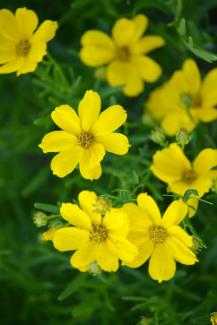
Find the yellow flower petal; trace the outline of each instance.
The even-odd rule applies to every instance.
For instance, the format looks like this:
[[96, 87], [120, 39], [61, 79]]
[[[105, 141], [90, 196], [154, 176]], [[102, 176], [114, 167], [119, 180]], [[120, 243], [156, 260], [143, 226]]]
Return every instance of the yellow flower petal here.
[[111, 133], [117, 129], [122, 125], [124, 124], [127, 118], [127, 114], [125, 110], [119, 105], [113, 105], [108, 108], [101, 113], [97, 121], [93, 127], [92, 130], [93, 133], [96, 137], [104, 135], [107, 135]]
[[170, 252], [165, 245], [161, 244], [157, 244], [154, 250], [150, 259], [149, 265], [149, 269], [148, 270], [150, 275], [152, 279], [156, 280], [160, 283], [163, 281], [167, 281], [169, 280], [175, 275], [176, 267], [175, 261]]
[[195, 61], [191, 59], [187, 59], [184, 63], [183, 66], [183, 70], [186, 80], [188, 84], [189, 89], [191, 89], [191, 93], [197, 95], [200, 89], [201, 85], [201, 81], [200, 74], [199, 70]]
[[124, 237], [126, 237], [126, 236], [129, 231], [129, 220], [127, 214], [122, 211], [119, 209], [112, 208], [114, 209], [110, 209], [106, 214], [103, 220], [103, 223], [108, 230], [112, 235], [120, 235]]
[[23, 74], [35, 71], [35, 70], [37, 67], [37, 62], [34, 62], [28, 59], [27, 58], [24, 62], [23, 66], [18, 70], [16, 75], [19, 76], [22, 74]]
[[200, 120], [203, 122], [209, 122], [213, 121], [217, 119], [217, 109], [213, 107], [201, 107], [197, 108], [190, 110], [191, 114], [195, 116]]
[[92, 169], [93, 168], [100, 163], [103, 159], [105, 154], [105, 150], [102, 144], [96, 143], [95, 143], [88, 149], [81, 149], [79, 160], [79, 161], [82, 165], [86, 165], [88, 169]]
[[78, 163], [78, 153], [76, 149], [72, 149], [74, 150], [69, 150], [63, 151], [59, 153], [52, 159], [51, 164], [51, 170], [52, 170], [54, 175], [56, 175], [61, 178], [64, 177], [73, 171], [76, 167]]
[[213, 69], [208, 73], [204, 79], [201, 90], [201, 94], [203, 102], [206, 106], [215, 106], [217, 103], [217, 91], [216, 87], [217, 81], [217, 68]]
[[217, 166], [217, 149], [214, 149], [208, 148], [201, 151], [196, 158], [193, 163], [193, 168], [198, 175], [201, 176], [211, 175], [210, 173], [213, 168]]
[[92, 168], [89, 167], [84, 160], [83, 160], [79, 162], [80, 168], [80, 172], [83, 178], [92, 180], [100, 178], [102, 173], [101, 165], [99, 164]]
[[131, 60], [132, 63], [138, 72], [142, 79], [143, 79], [148, 82], [154, 82], [159, 79], [160, 75], [162, 74], [162, 70], [159, 64], [157, 63], [152, 59], [146, 56], [140, 55], [136, 56], [133, 56]]
[[0, 38], [0, 48], [2, 53], [2, 50], [11, 50], [13, 49], [15, 53], [15, 51], [14, 42], [9, 40], [2, 35], [2, 33], [1, 31]]
[[156, 176], [160, 179], [165, 182], [173, 182], [182, 179], [183, 172], [187, 169], [191, 169], [191, 164], [184, 154], [181, 149], [176, 143], [171, 143], [168, 148], [163, 149], [156, 152], [153, 157], [153, 163], [151, 167], [151, 170], [154, 174]]
[[132, 50], [133, 54], [146, 54], [160, 47], [162, 47], [165, 43], [164, 39], [160, 36], [146, 36], [142, 38], [132, 46]]
[[190, 218], [194, 216], [196, 214], [198, 207], [199, 202], [197, 198], [191, 197], [187, 200], [188, 210], [189, 216]]
[[152, 197], [146, 193], [142, 193], [137, 196], [137, 203], [139, 207], [143, 209], [150, 219], [156, 224], [157, 224], [161, 222], [161, 216], [160, 211], [156, 203]]
[[88, 271], [91, 263], [95, 261], [96, 255], [96, 249], [97, 247], [95, 243], [88, 242], [88, 243], [79, 248], [72, 256], [70, 260], [72, 266], [78, 269], [83, 272], [86, 271]]
[[116, 60], [109, 64], [106, 71], [108, 81], [111, 86], [124, 86], [123, 91], [125, 95], [130, 96], [136, 96], [143, 92], [144, 87], [144, 83], [139, 73], [132, 63], [126, 62], [124, 62]]
[[175, 200], [169, 205], [164, 214], [162, 218], [162, 222], [163, 226], [168, 227], [172, 225], [177, 225], [187, 216], [188, 210], [187, 205], [181, 200]]
[[170, 239], [172, 235], [172, 238], [176, 238], [180, 241], [185, 245], [188, 247], [192, 247], [193, 245], [193, 237], [187, 234], [187, 232], [183, 230], [180, 226], [174, 225], [173, 225], [169, 227], [168, 231], [170, 235], [168, 238]]
[[119, 262], [117, 257], [111, 253], [107, 247], [106, 243], [102, 243], [98, 248], [97, 250], [96, 257], [97, 264], [99, 265], [102, 270], [109, 272], [115, 272], [118, 270], [119, 266]]
[[50, 229], [44, 232], [43, 231], [42, 238], [44, 240], [53, 240], [54, 236], [56, 232], [59, 228], [50, 228]]
[[89, 239], [89, 233], [87, 230], [81, 229], [74, 227], [65, 227], [56, 231], [53, 239], [54, 247], [60, 251], [69, 251], [77, 249], [81, 246], [81, 242], [83, 246]]
[[43, 57], [46, 53], [47, 46], [46, 43], [45, 43], [41, 41], [33, 41], [35, 42], [31, 42], [31, 46], [32, 44], [30, 51], [28, 55], [29, 60], [31, 61], [38, 62], [42, 61]]
[[133, 41], [135, 41], [137, 40], [143, 35], [147, 28], [148, 24], [148, 20], [147, 16], [143, 15], [144, 14], [139, 14], [133, 18], [134, 28]]
[[107, 246], [110, 252], [116, 256], [120, 259], [124, 261], [129, 262], [133, 260], [138, 253], [136, 246], [131, 243], [126, 239], [119, 236], [110, 235], [108, 240], [107, 241]]
[[79, 116], [82, 130], [85, 131], [89, 131], [97, 120], [99, 116], [100, 112], [101, 105], [101, 101], [100, 97], [98, 93], [91, 90], [87, 90], [83, 98], [80, 102], [79, 104], [78, 111]]
[[22, 67], [24, 62], [24, 58], [23, 57], [19, 57], [14, 60], [7, 63], [1, 66], [0, 67], [0, 74], [10, 73], [14, 72], [18, 70]]
[[81, 192], [80, 192], [78, 197], [79, 203], [81, 207], [90, 217], [93, 223], [97, 223], [97, 224], [101, 223], [101, 216], [100, 214], [95, 212], [95, 205], [97, 201], [97, 196], [95, 192], [86, 190]]
[[16, 57], [16, 53], [14, 49], [15, 48], [9, 48], [7, 49], [1, 49], [0, 52], [0, 64], [4, 64], [10, 61], [13, 61]]
[[114, 25], [112, 29], [112, 35], [115, 42], [119, 47], [122, 47], [129, 44], [133, 38], [134, 37], [135, 27], [134, 22], [131, 20], [124, 18], [120, 18], [122, 19], [117, 20]]
[[139, 267], [145, 263], [150, 257], [154, 249], [154, 244], [152, 241], [148, 240], [149, 241], [146, 241], [141, 245], [138, 247], [138, 254], [133, 261], [125, 263], [122, 264], [129, 266], [127, 267], [135, 268]]
[[165, 244], [168, 250], [175, 259], [176, 261], [185, 265], [192, 265], [196, 263], [198, 261], [195, 254], [194, 254], [192, 250], [191, 250], [182, 242], [178, 239], [174, 237], [170, 237], [166, 242], [166, 244]]
[[115, 154], [122, 155], [126, 154], [128, 151], [130, 146], [128, 140], [128, 139], [126, 136], [119, 133], [114, 133], [110, 134], [101, 136], [97, 136], [96, 139], [97, 142], [102, 143], [106, 151], [110, 152]]
[[115, 55], [115, 51], [114, 44], [111, 38], [103, 32], [95, 30], [91, 30], [84, 33], [84, 34], [81, 39], [81, 43], [83, 47], [80, 52], [80, 57], [83, 63], [87, 64], [86, 65], [95, 67], [109, 63], [114, 57]]
[[80, 126], [80, 122], [78, 117], [75, 111], [68, 105], [63, 105], [56, 107], [54, 111], [51, 114], [51, 116], [55, 124], [65, 131], [66, 131], [75, 135], [79, 135], [81, 131]]
[[90, 229], [91, 227], [91, 221], [88, 215], [75, 204], [69, 203], [62, 203], [61, 207], [60, 208], [60, 213], [63, 218], [71, 224], [78, 227], [86, 229]]
[[56, 21], [46, 20], [39, 26], [39, 27], [35, 33], [34, 32], [33, 39], [34, 41], [38, 40], [46, 43], [50, 41], [50, 40], [54, 38], [56, 31], [58, 27], [58, 23]]
[[77, 140], [76, 137], [69, 133], [64, 131], [54, 131], [49, 133], [44, 136], [40, 145], [39, 146], [43, 151], [44, 153], [51, 152], [57, 152], [65, 150], [70, 149], [70, 147], [74, 147], [76, 143]]
[[12, 12], [7, 9], [1, 9], [0, 12], [0, 25], [1, 35], [5, 38], [16, 43], [18, 39], [19, 41], [19, 34], [17, 30], [17, 25], [15, 17]]
[[25, 8], [19, 8], [17, 9], [15, 14], [17, 25], [19, 32], [20, 36], [25, 39], [29, 39], [30, 38], [37, 27], [38, 23], [38, 18], [35, 12], [24, 7]]
[[188, 130], [188, 131], [192, 131], [193, 129], [196, 125], [196, 121], [192, 121], [192, 120], [188, 114], [183, 110], [173, 110], [175, 111], [171, 111], [167, 114], [165, 116], [162, 120], [161, 125], [162, 128], [165, 133], [170, 136], [175, 136], [176, 134], [180, 129], [180, 128], [184, 128]]
[[[130, 230], [134, 232], [145, 232], [148, 227], [152, 224], [152, 220], [148, 213], [143, 209], [141, 205], [139, 206], [133, 203], [126, 203], [128, 204], [124, 204], [122, 208], [127, 214], [130, 222]], [[143, 199], [144, 195], [140, 194], [139, 200], [140, 204], [143, 204]], [[147, 198], [145, 196], [145, 207]]]

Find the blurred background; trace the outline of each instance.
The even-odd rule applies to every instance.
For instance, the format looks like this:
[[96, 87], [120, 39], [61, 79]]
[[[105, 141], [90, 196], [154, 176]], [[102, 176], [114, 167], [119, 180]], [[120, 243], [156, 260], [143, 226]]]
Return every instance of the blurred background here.
[[[125, 268], [114, 274], [102, 274], [99, 278], [72, 270], [69, 263], [69, 254], [63, 254], [54, 250], [51, 243], [42, 241], [41, 236], [43, 230], [36, 228], [32, 220], [35, 211], [34, 202], [55, 204], [76, 199], [79, 192], [84, 189], [93, 189], [100, 194], [109, 193], [117, 197], [117, 202], [123, 202], [144, 190], [150, 193], [165, 207], [172, 199], [163, 197], [161, 193], [166, 193], [166, 187], [155, 179], [149, 171], [152, 154], [159, 147], [150, 140], [150, 127], [142, 123], [144, 102], [151, 90], [169, 78], [174, 70], [180, 68], [185, 58], [191, 57], [196, 60], [203, 74], [215, 66], [214, 60], [217, 49], [217, 0], [190, 0], [186, 1], [164, 0], [151, 1], [147, 0], [104, 0], [46, 1], [42, 0], [22, 1], [9, 0], [0, 2], [0, 9], [7, 8], [15, 12], [16, 8], [25, 6], [38, 14], [40, 22], [46, 19], [58, 20], [59, 26], [56, 37], [49, 45], [49, 53], [34, 73], [17, 78], [15, 74], [0, 75], [0, 204], [1, 210], [0, 239], [0, 324], [5, 325], [13, 325], [104, 324], [138, 324], [209, 324], [209, 314], [217, 309], [217, 215], [216, 206], [201, 204], [195, 226], [208, 246], [207, 250], [202, 251], [198, 265], [190, 268], [180, 266], [175, 278], [168, 283], [159, 284], [148, 278], [146, 265], [139, 269], [133, 270]], [[87, 88], [97, 90], [101, 94], [104, 108], [113, 103], [120, 103], [127, 109], [129, 122], [125, 129], [134, 147], [126, 157], [117, 158], [110, 155], [104, 160], [104, 175], [98, 182], [83, 181], [77, 171], [63, 179], [53, 176], [49, 167], [51, 156], [42, 154], [38, 146], [44, 134], [55, 128], [49, 116], [55, 106], [66, 103], [75, 108]], [[79, 59], [80, 39], [83, 32], [89, 29], [99, 29], [109, 33], [114, 22], [121, 17], [131, 17], [138, 13], [144, 13], [150, 18], [148, 33], [162, 35], [166, 41], [165, 47], [150, 55], [162, 65], [164, 73], [158, 83], [147, 85], [146, 90], [141, 96], [133, 99], [126, 98], [118, 89], [111, 89], [104, 81], [94, 79], [94, 70], [83, 65]], [[194, 157], [204, 147], [216, 147], [217, 137], [216, 123], [211, 123], [199, 126], [188, 149], [189, 156]], [[184, 34], [177, 23], [183, 18], [187, 28]], [[216, 204], [216, 193], [207, 194], [206, 199]], [[189, 34], [194, 41], [193, 45], [188, 43]]]

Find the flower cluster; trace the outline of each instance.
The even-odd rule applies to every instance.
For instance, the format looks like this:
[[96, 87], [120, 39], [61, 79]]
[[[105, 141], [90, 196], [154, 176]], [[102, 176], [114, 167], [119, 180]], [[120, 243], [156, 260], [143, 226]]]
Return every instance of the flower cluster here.
[[217, 119], [217, 111], [216, 107], [217, 103], [217, 93], [216, 89], [217, 77], [217, 70], [216, 68], [210, 71], [202, 82], [199, 70], [195, 61], [191, 59], [187, 59], [184, 63], [182, 69], [174, 72], [170, 80], [165, 83], [160, 87], [154, 90], [151, 94], [149, 99], [145, 105], [145, 112], [149, 112], [160, 124], [165, 133], [170, 136], [175, 135], [179, 129], [184, 128], [190, 131], [195, 128], [199, 122], [210, 122]]
[[[37, 212], [34, 216], [34, 222], [37, 227], [48, 226], [41, 239], [52, 241], [56, 249], [62, 252], [68, 251], [73, 252], [70, 261], [72, 266], [82, 272], [117, 271], [121, 265], [132, 268], [138, 268], [149, 260], [148, 271], [152, 279], [160, 282], [170, 280], [176, 273], [176, 262], [186, 265], [194, 265], [198, 260], [194, 240], [198, 239], [188, 218], [194, 216], [198, 207], [198, 200], [212, 188], [217, 178], [217, 149], [209, 148], [202, 149], [192, 163], [186, 156], [183, 148], [192, 140], [189, 134], [200, 122], [210, 122], [217, 119], [217, 69], [210, 70], [202, 82], [196, 62], [191, 59], [186, 59], [181, 70], [175, 71], [170, 79], [152, 92], [145, 106], [145, 115], [150, 114], [159, 124], [158, 128], [152, 131], [151, 136], [152, 140], [164, 147], [153, 154], [150, 171], [168, 186], [168, 192], [172, 192], [175, 198], [169, 205], [162, 216], [159, 208], [153, 197], [146, 193], [139, 193], [134, 203], [126, 200], [118, 205], [108, 201], [107, 195], [99, 196], [93, 191], [86, 190], [80, 192], [78, 198], [79, 204], [69, 203], [62, 203], [58, 214], [50, 216], [42, 212]], [[54, 175], [63, 178], [79, 168], [81, 176], [88, 180], [98, 180], [102, 174], [101, 163], [107, 152], [117, 155], [127, 155], [130, 146], [126, 130], [121, 128], [127, 121], [127, 111], [113, 100], [112, 105], [101, 112], [101, 98], [99, 93], [93, 90], [87, 90], [75, 109], [66, 104], [56, 107], [51, 114], [51, 118], [59, 129], [45, 134], [39, 146], [45, 153], [56, 153], [51, 162], [51, 169]], [[145, 82], [152, 83], [159, 79], [163, 71], [162, 67], [146, 54], [165, 45], [164, 39], [159, 35], [143, 35], [148, 26], [148, 18], [142, 13], [131, 19], [125, 18], [118, 19], [114, 24], [111, 37], [100, 30], [88, 30], [81, 38], [80, 60], [89, 67], [103, 68], [98, 72], [112, 87], [121, 86], [125, 96], [137, 96], [143, 92]], [[0, 74], [16, 72], [17, 76], [34, 71], [46, 53], [48, 42], [54, 38], [58, 25], [55, 21], [46, 20], [38, 27], [38, 18], [34, 11], [24, 8], [18, 8], [14, 14], [6, 9], [0, 10]], [[176, 135], [177, 142], [169, 143], [165, 135], [172, 136]]]

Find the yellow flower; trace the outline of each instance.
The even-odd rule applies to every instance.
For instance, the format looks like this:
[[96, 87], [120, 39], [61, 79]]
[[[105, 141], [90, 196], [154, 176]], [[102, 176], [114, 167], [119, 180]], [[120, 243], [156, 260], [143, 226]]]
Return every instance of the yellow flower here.
[[212, 169], [217, 165], [217, 150], [215, 149], [207, 148], [201, 151], [193, 162], [191, 163], [188, 159], [184, 154], [182, 150], [176, 143], [171, 143], [169, 147], [158, 151], [154, 154], [153, 159], [153, 163], [151, 167], [151, 170], [154, 174], [158, 178], [169, 185], [169, 191], [182, 195], [189, 189], [194, 189], [198, 191], [199, 197], [201, 197], [207, 192], [208, 192], [212, 185], [212, 180], [217, 174], [217, 170]]
[[160, 76], [162, 72], [160, 66], [152, 59], [147, 56], [149, 52], [164, 45], [164, 41], [163, 37], [150, 35], [144, 36], [143, 35], [148, 25], [148, 18], [144, 15], [141, 14], [132, 19], [121, 18], [115, 22], [112, 31], [112, 38], [103, 32], [96, 30], [87, 31], [83, 36], [81, 40], [82, 48], [80, 52], [80, 57], [83, 63], [92, 67], [97, 67], [105, 65], [108, 65], [105, 72], [108, 83], [112, 86], [124, 86], [123, 91], [127, 96], [136, 96], [142, 92], [144, 88], [144, 81], [149, 82], [155, 82]]
[[59, 228], [51, 228], [46, 231], [42, 233], [42, 240], [47, 240], [45, 241], [52, 240], [53, 240], [54, 236], [56, 232]]
[[200, 73], [196, 64], [196, 62], [191, 59], [187, 59], [184, 63], [182, 69], [177, 71], [172, 75], [171, 79], [162, 86], [152, 92], [146, 106], [147, 110], [151, 113], [156, 120], [160, 122], [161, 126], [166, 134], [171, 136], [175, 135], [180, 128], [184, 128], [190, 131], [197, 125], [199, 121], [205, 122], [209, 122], [217, 119], [217, 110], [215, 107], [217, 104], [217, 92], [216, 88], [217, 78], [217, 68], [210, 71], [206, 76], [202, 82], [201, 80]]
[[119, 267], [119, 259], [122, 260], [132, 261], [137, 253], [137, 248], [126, 238], [129, 231], [129, 223], [127, 215], [120, 209], [108, 208], [103, 216], [95, 209], [97, 202], [97, 196], [94, 192], [88, 191], [81, 191], [78, 198], [80, 207], [78, 205], [69, 203], [64, 203], [61, 205], [60, 212], [63, 218], [73, 226], [62, 228], [56, 231], [53, 239], [54, 247], [61, 251], [75, 251], [71, 258], [71, 265], [83, 272], [90, 270], [93, 263], [98, 265], [102, 270], [110, 272], [113, 271], [117, 271]]
[[97, 92], [89, 90], [85, 94], [78, 107], [78, 115], [69, 105], [62, 105], [56, 108], [51, 114], [51, 116], [56, 125], [63, 129], [60, 131], [53, 131], [44, 136], [40, 145], [44, 153], [53, 152], [60, 152], [52, 159], [51, 166], [53, 173], [59, 177], [63, 177], [72, 172], [79, 163], [81, 176], [88, 179], [98, 179], [102, 172], [100, 163], [105, 155], [105, 151], [120, 155], [128, 153], [129, 145], [127, 137], [119, 133], [112, 133], [117, 129], [126, 121], [127, 115], [123, 108], [119, 105], [114, 105], [109, 107], [100, 114], [101, 100]]
[[132, 262], [123, 263], [131, 268], [136, 268], [142, 265], [150, 258], [148, 271], [151, 277], [159, 282], [170, 280], [175, 275], [176, 267], [176, 261], [182, 264], [189, 265], [193, 265], [198, 260], [191, 249], [193, 245], [193, 238], [184, 231], [178, 224], [183, 220], [187, 213], [187, 205], [181, 200], [173, 201], [166, 210], [162, 218], [158, 207], [153, 198], [145, 193], [137, 195], [137, 205], [132, 203], [124, 204], [123, 209], [128, 215], [130, 222], [130, 232], [127, 238], [138, 247], [139, 253]]
[[49, 20], [44, 21], [36, 31], [38, 24], [38, 18], [35, 12], [24, 7], [24, 8], [17, 8], [15, 15], [10, 11], [6, 9], [1, 9], [0, 14], [0, 74], [15, 72], [17, 72], [17, 76], [34, 71], [40, 61], [42, 61], [44, 55], [46, 54], [47, 44], [55, 35], [56, 30], [58, 26], [57, 22]]

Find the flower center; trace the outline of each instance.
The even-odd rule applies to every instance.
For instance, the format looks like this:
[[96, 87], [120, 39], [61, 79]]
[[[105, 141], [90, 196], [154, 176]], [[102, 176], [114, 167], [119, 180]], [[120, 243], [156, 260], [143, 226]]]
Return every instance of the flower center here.
[[96, 200], [96, 201], [93, 205], [93, 211], [96, 213], [98, 213], [102, 215], [105, 215], [107, 211], [109, 211], [111, 207], [111, 204], [108, 199], [102, 197], [98, 197]]
[[104, 242], [108, 237], [108, 232], [106, 228], [103, 224], [93, 224], [92, 230], [91, 230], [89, 239], [91, 240], [89, 241], [95, 241], [93, 242], [99, 243]]
[[189, 109], [190, 108], [195, 108], [193, 109], [200, 107], [202, 103], [202, 100], [200, 94], [193, 96], [191, 94], [187, 93], [183, 93], [182, 95], [181, 93], [180, 99], [182, 103], [185, 107], [185, 108]]
[[168, 235], [167, 231], [164, 227], [160, 226], [151, 226], [149, 232], [150, 230], [150, 238], [154, 243], [155, 244], [163, 244], [165, 241]]
[[117, 53], [118, 58], [122, 61], [126, 61], [129, 60], [130, 56], [130, 51], [128, 47], [124, 46], [120, 48], [118, 48]]
[[80, 146], [86, 149], [90, 148], [90, 147], [94, 142], [94, 137], [91, 133], [87, 132], [82, 132], [78, 137], [78, 142]]
[[189, 170], [185, 170], [182, 175], [182, 179], [185, 183], [190, 185], [191, 184], [197, 179], [197, 174], [193, 171], [195, 170], [191, 169]]
[[29, 53], [31, 46], [29, 41], [24, 39], [25, 40], [21, 40], [16, 46], [16, 52], [18, 56], [25, 56], [23, 57], [27, 56], [28, 52]]

